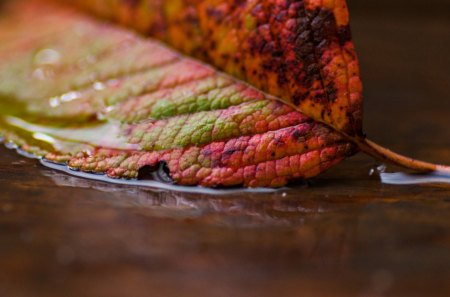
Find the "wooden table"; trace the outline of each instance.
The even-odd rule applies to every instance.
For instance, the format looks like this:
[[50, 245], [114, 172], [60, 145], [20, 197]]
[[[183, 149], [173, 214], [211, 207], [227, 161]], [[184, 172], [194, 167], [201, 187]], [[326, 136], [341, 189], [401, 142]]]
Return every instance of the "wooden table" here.
[[[350, 159], [307, 185], [295, 185], [278, 193], [217, 196], [181, 193], [107, 184], [73, 177], [40, 166], [37, 161], [24, 158], [2, 147], [0, 153], [0, 296], [24, 297], [33, 296], [246, 296], [450, 296], [450, 186], [391, 186], [382, 184], [376, 176], [369, 176], [369, 170], [377, 163], [361, 154]], [[450, 164], [450, 57], [450, 33], [449, 2], [431, 7], [422, 1], [397, 1], [412, 4], [404, 11], [400, 5], [384, 6], [349, 0], [352, 10], [352, 26], [361, 61], [365, 86], [365, 130], [370, 137], [391, 148], [418, 158]]]

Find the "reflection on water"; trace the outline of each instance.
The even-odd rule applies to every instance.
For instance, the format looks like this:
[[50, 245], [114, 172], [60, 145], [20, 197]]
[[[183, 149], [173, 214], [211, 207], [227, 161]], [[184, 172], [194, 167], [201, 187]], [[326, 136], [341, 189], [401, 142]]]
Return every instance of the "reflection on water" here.
[[382, 182], [386, 184], [397, 185], [402, 185], [425, 184], [435, 184], [439, 183], [446, 184], [450, 184], [450, 172], [442, 172], [436, 171], [438, 172], [433, 172], [426, 174], [408, 174], [400, 172], [394, 173], [381, 173], [380, 176]]
[[[103, 196], [109, 203], [119, 207], [128, 208], [137, 208], [152, 216], [178, 218], [213, 218], [213, 221], [220, 224], [245, 226], [290, 225], [302, 224], [306, 217], [311, 218], [341, 209], [346, 202], [340, 205], [332, 201], [327, 201], [328, 194], [323, 201], [309, 198], [302, 199], [302, 192], [311, 190], [302, 184], [294, 188], [285, 188], [276, 190], [266, 189], [247, 190], [243, 189], [217, 190], [172, 186], [176, 188], [176, 192], [163, 183], [164, 187], [135, 187], [133, 182], [139, 183], [140, 181], [129, 182], [122, 179], [123, 184], [113, 184], [104, 182], [105, 177], [101, 175], [94, 175], [94, 178], [87, 179], [68, 175], [59, 171], [70, 170], [63, 166], [46, 162], [47, 167], [55, 167], [58, 171], [40, 171], [49, 178], [59, 187], [88, 188], [111, 194]], [[186, 188], [192, 189], [187, 192], [183, 192]], [[80, 172], [70, 171], [71, 174]]]
[[[191, 249], [206, 243], [210, 245], [210, 252], [231, 248], [225, 254], [236, 252], [232, 247], [239, 247], [244, 260], [254, 263], [264, 261], [257, 256], [267, 252], [263, 259], [279, 258], [283, 255], [290, 255], [298, 259], [302, 258], [315, 263], [332, 260], [335, 266], [346, 259], [351, 251], [350, 247], [359, 230], [360, 213], [369, 202], [332, 198], [322, 192], [315, 197], [309, 194], [316, 189], [302, 185], [270, 193], [257, 193], [251, 192], [227, 195], [215, 195], [191, 193], [182, 193], [174, 191], [113, 184], [71, 176], [59, 171], [49, 170], [40, 170], [43, 174], [51, 179], [60, 190], [72, 193], [63, 203], [63, 209], [71, 210], [80, 203], [89, 211], [102, 212], [99, 208], [105, 210], [105, 215], [112, 216], [117, 220], [108, 223], [108, 229], [113, 230], [114, 238], [120, 238], [122, 242], [131, 242], [128, 252], [157, 253], [161, 256], [193, 252], [190, 257], [208, 257], [203, 250], [199, 254]], [[152, 244], [142, 244], [143, 238], [151, 240]], [[58, 213], [66, 223], [67, 214]], [[81, 217], [75, 220], [86, 225]], [[80, 210], [76, 215], [86, 217]], [[177, 264], [181, 260], [177, 256]], [[131, 236], [136, 242], [130, 241]]]

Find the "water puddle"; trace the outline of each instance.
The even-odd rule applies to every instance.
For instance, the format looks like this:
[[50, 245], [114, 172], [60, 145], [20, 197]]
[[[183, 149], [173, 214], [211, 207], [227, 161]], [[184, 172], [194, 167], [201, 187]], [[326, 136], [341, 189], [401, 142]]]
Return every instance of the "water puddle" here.
[[387, 166], [384, 164], [372, 167], [369, 172], [369, 176], [378, 176], [383, 184], [398, 185], [409, 185], [432, 184], [450, 184], [450, 172], [437, 171], [428, 173], [415, 173], [393, 172], [387, 172]]

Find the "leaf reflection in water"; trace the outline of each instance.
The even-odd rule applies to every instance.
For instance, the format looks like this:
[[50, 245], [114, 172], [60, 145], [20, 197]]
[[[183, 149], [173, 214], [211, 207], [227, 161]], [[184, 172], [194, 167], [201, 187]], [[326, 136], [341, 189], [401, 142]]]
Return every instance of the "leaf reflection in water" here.
[[[81, 172], [73, 171], [64, 166], [42, 161], [48, 167], [58, 170], [44, 170], [43, 174], [51, 179], [58, 186], [64, 187], [87, 188], [118, 195], [104, 195], [108, 202], [116, 206], [126, 208], [133, 208], [148, 215], [155, 217], [180, 218], [184, 219], [188, 218], [197, 219], [215, 224], [238, 227], [257, 227], [287, 225], [302, 225], [306, 219], [310, 219], [336, 211], [340, 208], [331, 201], [312, 199], [308, 197], [301, 199], [301, 193], [302, 187], [306, 190], [305, 186], [298, 186], [294, 188], [285, 188], [276, 190], [266, 189], [219, 189], [215, 190], [196, 187], [183, 187], [165, 184], [157, 181], [121, 180], [116, 180], [114, 184], [104, 182], [105, 176], [82, 173], [84, 175], [89, 175], [89, 180], [78, 176], [70, 176], [58, 171], [68, 171], [73, 175]], [[147, 187], [136, 187], [135, 185], [143, 182], [148, 183]], [[165, 187], [160, 187], [161, 183]]]

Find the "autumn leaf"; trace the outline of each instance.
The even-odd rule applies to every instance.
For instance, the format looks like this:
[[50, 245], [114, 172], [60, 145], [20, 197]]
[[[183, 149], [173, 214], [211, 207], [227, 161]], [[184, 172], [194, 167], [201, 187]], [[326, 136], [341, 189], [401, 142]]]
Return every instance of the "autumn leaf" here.
[[103, 1], [81, 0], [63, 2], [74, 3], [107, 19], [114, 20], [130, 28], [159, 39], [186, 54], [202, 60], [296, 107], [303, 113], [315, 120], [323, 122], [340, 131], [353, 135], [362, 135], [362, 85], [360, 80], [358, 63], [350, 31], [348, 10], [345, 0], [334, 0], [330, 1], [316, 0], [293, 1], [289, 0], [240, 1], [230, 0], [169, 0], [159, 1], [137, 0], [132, 1], [114, 0]]
[[72, 169], [104, 174], [116, 178], [136, 178], [163, 163], [169, 177], [178, 184], [210, 186], [281, 186], [292, 180], [309, 178], [317, 175], [361, 149], [378, 158], [384, 158], [417, 170], [437, 169], [436, 165], [415, 161], [392, 153], [365, 139], [361, 129], [362, 101], [357, 60], [349, 34], [347, 9], [344, 1], [302, 1], [284, 4], [270, 1], [248, 2], [238, 6], [225, 1], [185, 3], [181, 1], [78, 1], [84, 6], [160, 39], [180, 50], [210, 63], [229, 74], [221, 73], [207, 65], [184, 56], [158, 42], [94, 19], [73, 9], [41, 1], [12, 1], [0, 18], [0, 38], [0, 133], [6, 141], [17, 144], [23, 151], [44, 157], [50, 161], [68, 164]]
[[[137, 178], [140, 168], [156, 166], [160, 161], [165, 163], [172, 179], [179, 184], [213, 186], [225, 185], [268, 186], [281, 186], [290, 180], [315, 176], [355, 152], [355, 147], [327, 126], [314, 121], [278, 99], [198, 62], [184, 57], [153, 40], [145, 40], [131, 33], [90, 19], [71, 10], [39, 3], [27, 2], [13, 7], [14, 11], [4, 18], [2, 27], [9, 27], [16, 31], [3, 38], [1, 49], [0, 86], [2, 97], [10, 99], [3, 101], [2, 131], [6, 139], [20, 144], [23, 150], [43, 155], [49, 160], [67, 163], [73, 169], [107, 174], [112, 177]], [[31, 27], [41, 28], [39, 37], [32, 32]], [[7, 111], [15, 104], [16, 110]], [[15, 28], [12, 24], [22, 24]]]

